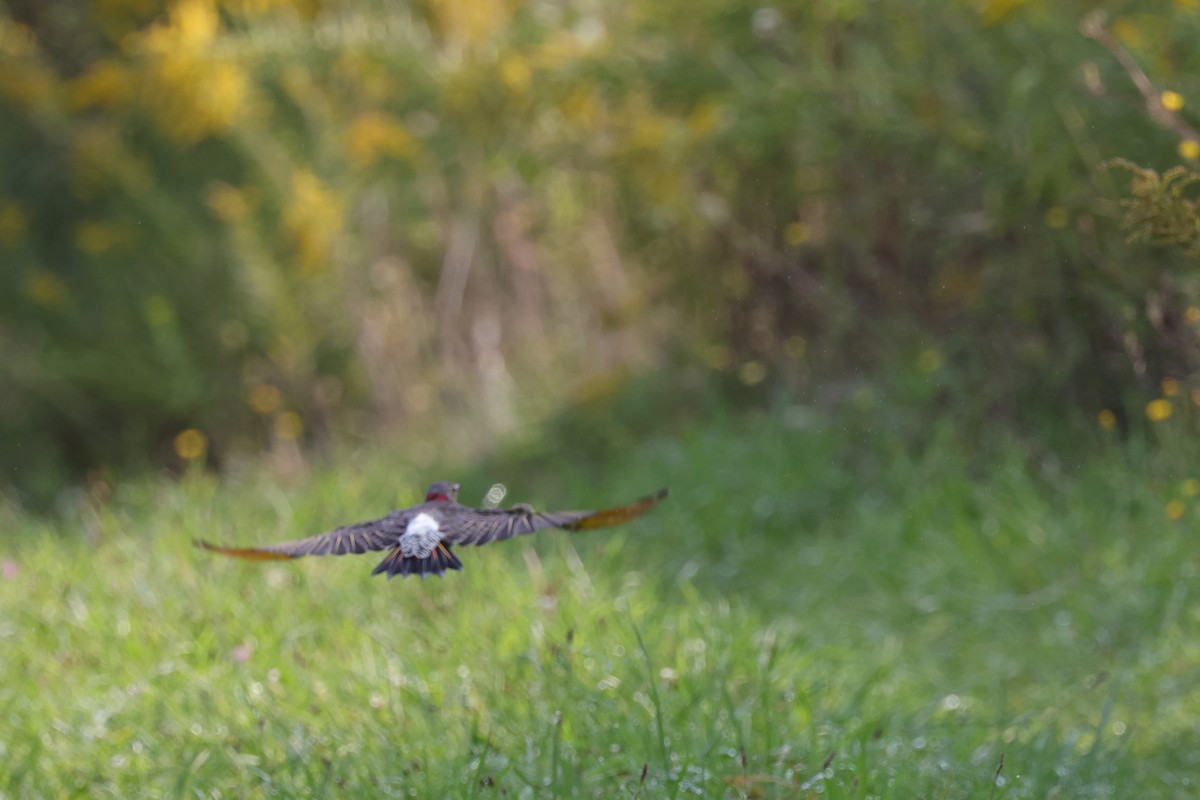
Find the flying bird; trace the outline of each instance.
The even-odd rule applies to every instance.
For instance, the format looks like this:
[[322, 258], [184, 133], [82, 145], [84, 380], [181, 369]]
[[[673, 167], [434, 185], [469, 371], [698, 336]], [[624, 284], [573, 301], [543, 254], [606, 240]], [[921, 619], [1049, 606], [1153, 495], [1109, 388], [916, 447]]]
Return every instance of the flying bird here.
[[450, 548], [459, 545], [481, 545], [550, 528], [580, 531], [613, 526], [635, 519], [658, 504], [668, 493], [667, 488], [623, 506], [591, 511], [541, 512], [522, 504], [507, 509], [473, 508], [460, 504], [457, 500], [460, 484], [451, 482], [438, 482], [429, 487], [423, 504], [394, 511], [382, 518], [353, 524], [307, 538], [258, 547], [232, 547], [196, 540], [196, 546], [232, 557], [255, 560], [281, 560], [313, 555], [343, 555], [388, 550], [388, 554], [373, 570], [372, 575], [384, 573], [390, 578], [396, 575], [441, 575], [447, 570], [463, 570], [463, 565]]

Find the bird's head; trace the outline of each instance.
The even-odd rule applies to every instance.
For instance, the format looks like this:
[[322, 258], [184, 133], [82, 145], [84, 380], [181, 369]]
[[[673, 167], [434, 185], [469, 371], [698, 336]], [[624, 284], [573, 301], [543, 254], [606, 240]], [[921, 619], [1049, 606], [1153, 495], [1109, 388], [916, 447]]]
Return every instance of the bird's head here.
[[443, 481], [432, 484], [427, 491], [425, 498], [425, 502], [456, 502], [460, 484], [452, 482]]

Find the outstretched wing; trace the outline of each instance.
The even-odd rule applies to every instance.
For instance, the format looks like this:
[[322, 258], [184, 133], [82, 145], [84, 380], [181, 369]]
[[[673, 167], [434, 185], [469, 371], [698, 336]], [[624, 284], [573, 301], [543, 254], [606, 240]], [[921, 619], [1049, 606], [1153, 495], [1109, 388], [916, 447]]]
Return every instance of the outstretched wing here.
[[443, 540], [451, 544], [480, 545], [502, 540], [548, 528], [559, 528], [574, 531], [586, 530], [617, 525], [634, 519], [652, 508], [669, 494], [665, 488], [656, 493], [624, 506], [592, 511], [538, 512], [526, 506], [519, 506], [508, 509], [465, 509], [442, 520], [440, 526]]
[[410, 520], [411, 512], [399, 511], [381, 519], [353, 524], [321, 534], [297, 540], [258, 547], [233, 547], [214, 544], [201, 540], [196, 540], [195, 544], [202, 548], [229, 556], [253, 560], [279, 560], [297, 558], [310, 555], [334, 555], [357, 554], [382, 550], [395, 546]]

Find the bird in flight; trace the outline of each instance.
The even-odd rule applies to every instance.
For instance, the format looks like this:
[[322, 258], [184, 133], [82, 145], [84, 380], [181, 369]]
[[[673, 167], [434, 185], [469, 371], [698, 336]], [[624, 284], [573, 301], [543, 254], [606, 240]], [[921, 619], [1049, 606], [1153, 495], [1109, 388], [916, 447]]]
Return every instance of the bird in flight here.
[[371, 574], [386, 573], [390, 579], [396, 575], [441, 575], [447, 570], [462, 570], [463, 566], [450, 548], [459, 545], [481, 545], [551, 528], [579, 531], [618, 525], [636, 518], [652, 508], [668, 495], [668, 489], [664, 489], [626, 505], [594, 511], [539, 512], [526, 505], [517, 505], [507, 509], [473, 508], [457, 503], [459, 483], [438, 482], [429, 487], [423, 503], [395, 511], [380, 519], [353, 524], [307, 538], [258, 547], [232, 547], [196, 540], [196, 546], [232, 557], [255, 560], [281, 560], [313, 555], [343, 555], [388, 550], [388, 554]]

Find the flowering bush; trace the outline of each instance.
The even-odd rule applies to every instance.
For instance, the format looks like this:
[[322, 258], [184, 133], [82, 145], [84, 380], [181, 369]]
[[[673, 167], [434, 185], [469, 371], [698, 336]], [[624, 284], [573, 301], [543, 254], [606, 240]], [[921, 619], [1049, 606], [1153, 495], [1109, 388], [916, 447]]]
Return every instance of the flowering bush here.
[[[443, 409], [473, 412], [472, 434], [503, 429], [673, 349], [752, 386], [888, 356], [899, 342], [941, 336], [938, 359], [980, 366], [979, 396], [1116, 394], [1200, 367], [1180, 355], [1193, 331], [1161, 324], [1193, 303], [1192, 265], [1127, 247], [1116, 222], [1118, 190], [1100, 164], [1117, 155], [1145, 162], [1175, 156], [1178, 138], [1146, 116], [1121, 66], [1077, 30], [1088, 4], [855, 2], [837, 0], [757, 6], [724, 0], [553, 4], [433, 0], [414, 5], [306, 0], [96, 1], [86, 5], [17, 4], [0, 19], [0, 377], [0, 444], [6, 475], [31, 491], [97, 466], [216, 459], [241, 446], [291, 447], [306, 437], [405, 429]], [[1195, 93], [1197, 22], [1187, 3], [1113, 20], [1110, 30], [1184, 105]]]

